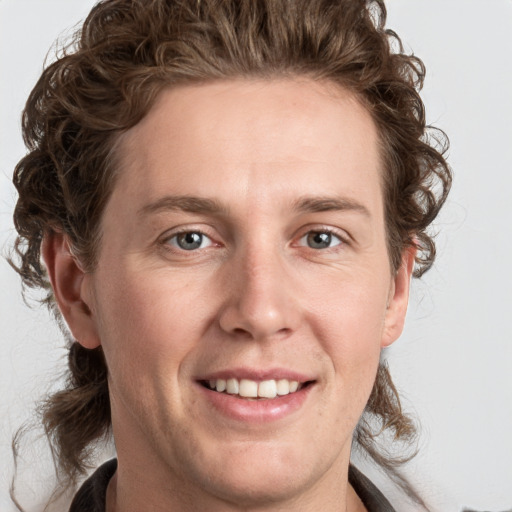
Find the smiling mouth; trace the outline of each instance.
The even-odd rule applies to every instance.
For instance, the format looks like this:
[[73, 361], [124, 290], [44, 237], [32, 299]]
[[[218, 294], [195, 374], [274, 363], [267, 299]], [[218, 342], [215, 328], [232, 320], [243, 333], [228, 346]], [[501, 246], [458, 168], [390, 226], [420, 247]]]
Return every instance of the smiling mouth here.
[[257, 381], [245, 379], [228, 378], [230, 379], [215, 379], [200, 382], [203, 386], [210, 390], [240, 398], [257, 400], [266, 399], [273, 399], [282, 396], [286, 396], [297, 392], [313, 383], [313, 381], [299, 382], [298, 381], [285, 379]]

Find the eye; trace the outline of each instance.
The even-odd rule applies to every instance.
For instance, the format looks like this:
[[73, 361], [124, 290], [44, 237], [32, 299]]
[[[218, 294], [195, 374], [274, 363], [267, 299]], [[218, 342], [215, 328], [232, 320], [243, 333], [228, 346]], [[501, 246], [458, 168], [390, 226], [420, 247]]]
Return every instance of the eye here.
[[194, 231], [189, 231], [176, 234], [168, 239], [167, 243], [182, 250], [188, 251], [192, 251], [198, 249], [202, 249], [210, 246], [214, 244], [211, 239], [203, 233]]
[[325, 249], [334, 247], [341, 244], [342, 240], [336, 235], [329, 231], [310, 231], [301, 238], [299, 242], [300, 245], [307, 246], [313, 249]]

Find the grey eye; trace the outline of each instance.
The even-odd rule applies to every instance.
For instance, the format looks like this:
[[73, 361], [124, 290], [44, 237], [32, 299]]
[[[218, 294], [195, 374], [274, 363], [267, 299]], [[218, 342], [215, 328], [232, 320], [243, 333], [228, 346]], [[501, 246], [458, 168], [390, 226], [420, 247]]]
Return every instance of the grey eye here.
[[180, 233], [172, 237], [169, 241], [170, 244], [175, 246], [183, 250], [187, 251], [191, 251], [196, 249], [203, 248], [211, 244], [211, 240], [205, 235], [199, 232], [183, 232], [185, 233]]
[[301, 245], [305, 245], [313, 249], [324, 249], [333, 247], [340, 244], [342, 242], [338, 237], [331, 233], [326, 231], [312, 231], [303, 236], [301, 240]]

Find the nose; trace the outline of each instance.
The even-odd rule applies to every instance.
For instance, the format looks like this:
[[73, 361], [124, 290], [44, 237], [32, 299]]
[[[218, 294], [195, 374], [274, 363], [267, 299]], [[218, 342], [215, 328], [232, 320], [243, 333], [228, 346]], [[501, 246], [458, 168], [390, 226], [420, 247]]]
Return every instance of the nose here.
[[269, 251], [251, 251], [251, 256], [241, 257], [232, 263], [227, 274], [228, 286], [228, 295], [219, 315], [219, 321], [221, 329], [233, 336], [246, 339], [261, 340], [288, 336], [297, 329], [301, 319], [300, 307], [293, 278], [282, 257]]

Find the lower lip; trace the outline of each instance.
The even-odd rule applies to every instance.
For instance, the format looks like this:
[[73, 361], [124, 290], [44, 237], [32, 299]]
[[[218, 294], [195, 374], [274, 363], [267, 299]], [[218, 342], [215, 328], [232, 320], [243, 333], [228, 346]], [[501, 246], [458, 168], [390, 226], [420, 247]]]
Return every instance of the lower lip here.
[[315, 385], [312, 383], [307, 386], [293, 393], [271, 399], [249, 399], [241, 398], [237, 395], [218, 392], [206, 388], [200, 384], [198, 384], [205, 398], [212, 404], [215, 409], [228, 418], [243, 422], [256, 423], [263, 423], [275, 421], [283, 418], [299, 410], [303, 405], [310, 392]]

